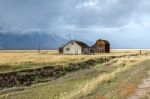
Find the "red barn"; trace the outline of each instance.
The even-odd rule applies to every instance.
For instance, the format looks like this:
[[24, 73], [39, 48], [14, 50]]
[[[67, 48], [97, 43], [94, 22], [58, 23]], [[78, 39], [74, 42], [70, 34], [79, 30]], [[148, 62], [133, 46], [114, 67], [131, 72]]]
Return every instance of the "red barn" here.
[[100, 39], [98, 40], [97, 40], [95, 44], [92, 46], [91, 45], [90, 52], [93, 53], [110, 53], [110, 45], [109, 41]]

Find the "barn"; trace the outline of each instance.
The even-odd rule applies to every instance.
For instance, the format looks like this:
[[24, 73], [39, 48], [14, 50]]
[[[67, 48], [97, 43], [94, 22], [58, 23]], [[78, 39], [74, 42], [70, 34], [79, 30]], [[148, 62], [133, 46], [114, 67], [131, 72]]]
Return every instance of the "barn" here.
[[110, 45], [109, 41], [100, 39], [99, 40], [98, 39], [94, 45], [90, 47], [90, 52], [93, 53], [110, 53]]
[[83, 54], [89, 54], [90, 52], [90, 47], [85, 43], [81, 41], [75, 40], [73, 40], [69, 42], [65, 45], [59, 48], [59, 53], [62, 54], [78, 54], [76, 55]]

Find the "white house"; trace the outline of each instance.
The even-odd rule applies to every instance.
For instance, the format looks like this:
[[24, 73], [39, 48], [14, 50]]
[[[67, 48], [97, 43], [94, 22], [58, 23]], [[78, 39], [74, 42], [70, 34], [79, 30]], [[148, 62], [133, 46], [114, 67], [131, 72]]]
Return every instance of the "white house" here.
[[69, 42], [65, 45], [59, 48], [59, 53], [62, 54], [78, 54], [76, 55], [83, 54], [89, 54], [90, 53], [90, 49], [88, 45], [81, 41], [73, 40]]

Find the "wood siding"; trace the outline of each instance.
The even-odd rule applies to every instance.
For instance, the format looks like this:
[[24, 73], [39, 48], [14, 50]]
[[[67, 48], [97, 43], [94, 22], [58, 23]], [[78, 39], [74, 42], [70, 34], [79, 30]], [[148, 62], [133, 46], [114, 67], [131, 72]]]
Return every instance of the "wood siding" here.
[[110, 53], [110, 45], [108, 41], [104, 40], [97, 40], [95, 44], [96, 45], [94, 45], [90, 48], [90, 52], [93, 53]]
[[74, 42], [71, 42], [67, 44], [63, 49], [63, 54], [82, 54], [82, 50], [81, 46], [80, 46]]

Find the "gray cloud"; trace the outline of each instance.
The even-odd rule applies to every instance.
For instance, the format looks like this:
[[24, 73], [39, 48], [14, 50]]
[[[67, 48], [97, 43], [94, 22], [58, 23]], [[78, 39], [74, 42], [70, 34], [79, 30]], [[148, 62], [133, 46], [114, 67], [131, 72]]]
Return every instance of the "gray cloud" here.
[[64, 8], [66, 3], [62, 1], [58, 0], [53, 1], [49, 0], [14, 0], [12, 1], [8, 0], [1, 0], [0, 3], [0, 25], [3, 29], [18, 30], [38, 29], [48, 29], [56, 25], [57, 25], [57, 23], [62, 16], [64, 11], [65, 10], [61, 8]]
[[83, 32], [92, 31], [92, 28], [94, 32], [114, 28], [119, 28], [124, 26], [130, 23], [130, 21], [141, 21], [140, 18], [143, 17], [143, 14], [146, 15], [149, 13], [150, 6], [149, 8], [150, 3], [149, 0], [12, 0], [0, 0], [0, 26], [2, 30], [6, 31], [17, 30], [21, 31], [36, 30], [56, 31], [57, 32]]
[[72, 24], [77, 26], [80, 27], [96, 26], [107, 27], [117, 27], [121, 26], [125, 24], [127, 24], [128, 21], [126, 20], [130, 20], [130, 18], [132, 15], [133, 11], [135, 11], [138, 5], [139, 1], [140, 0], [84, 0], [78, 4], [76, 9], [72, 9], [71, 13], [65, 17], [65, 19], [68, 24]]

